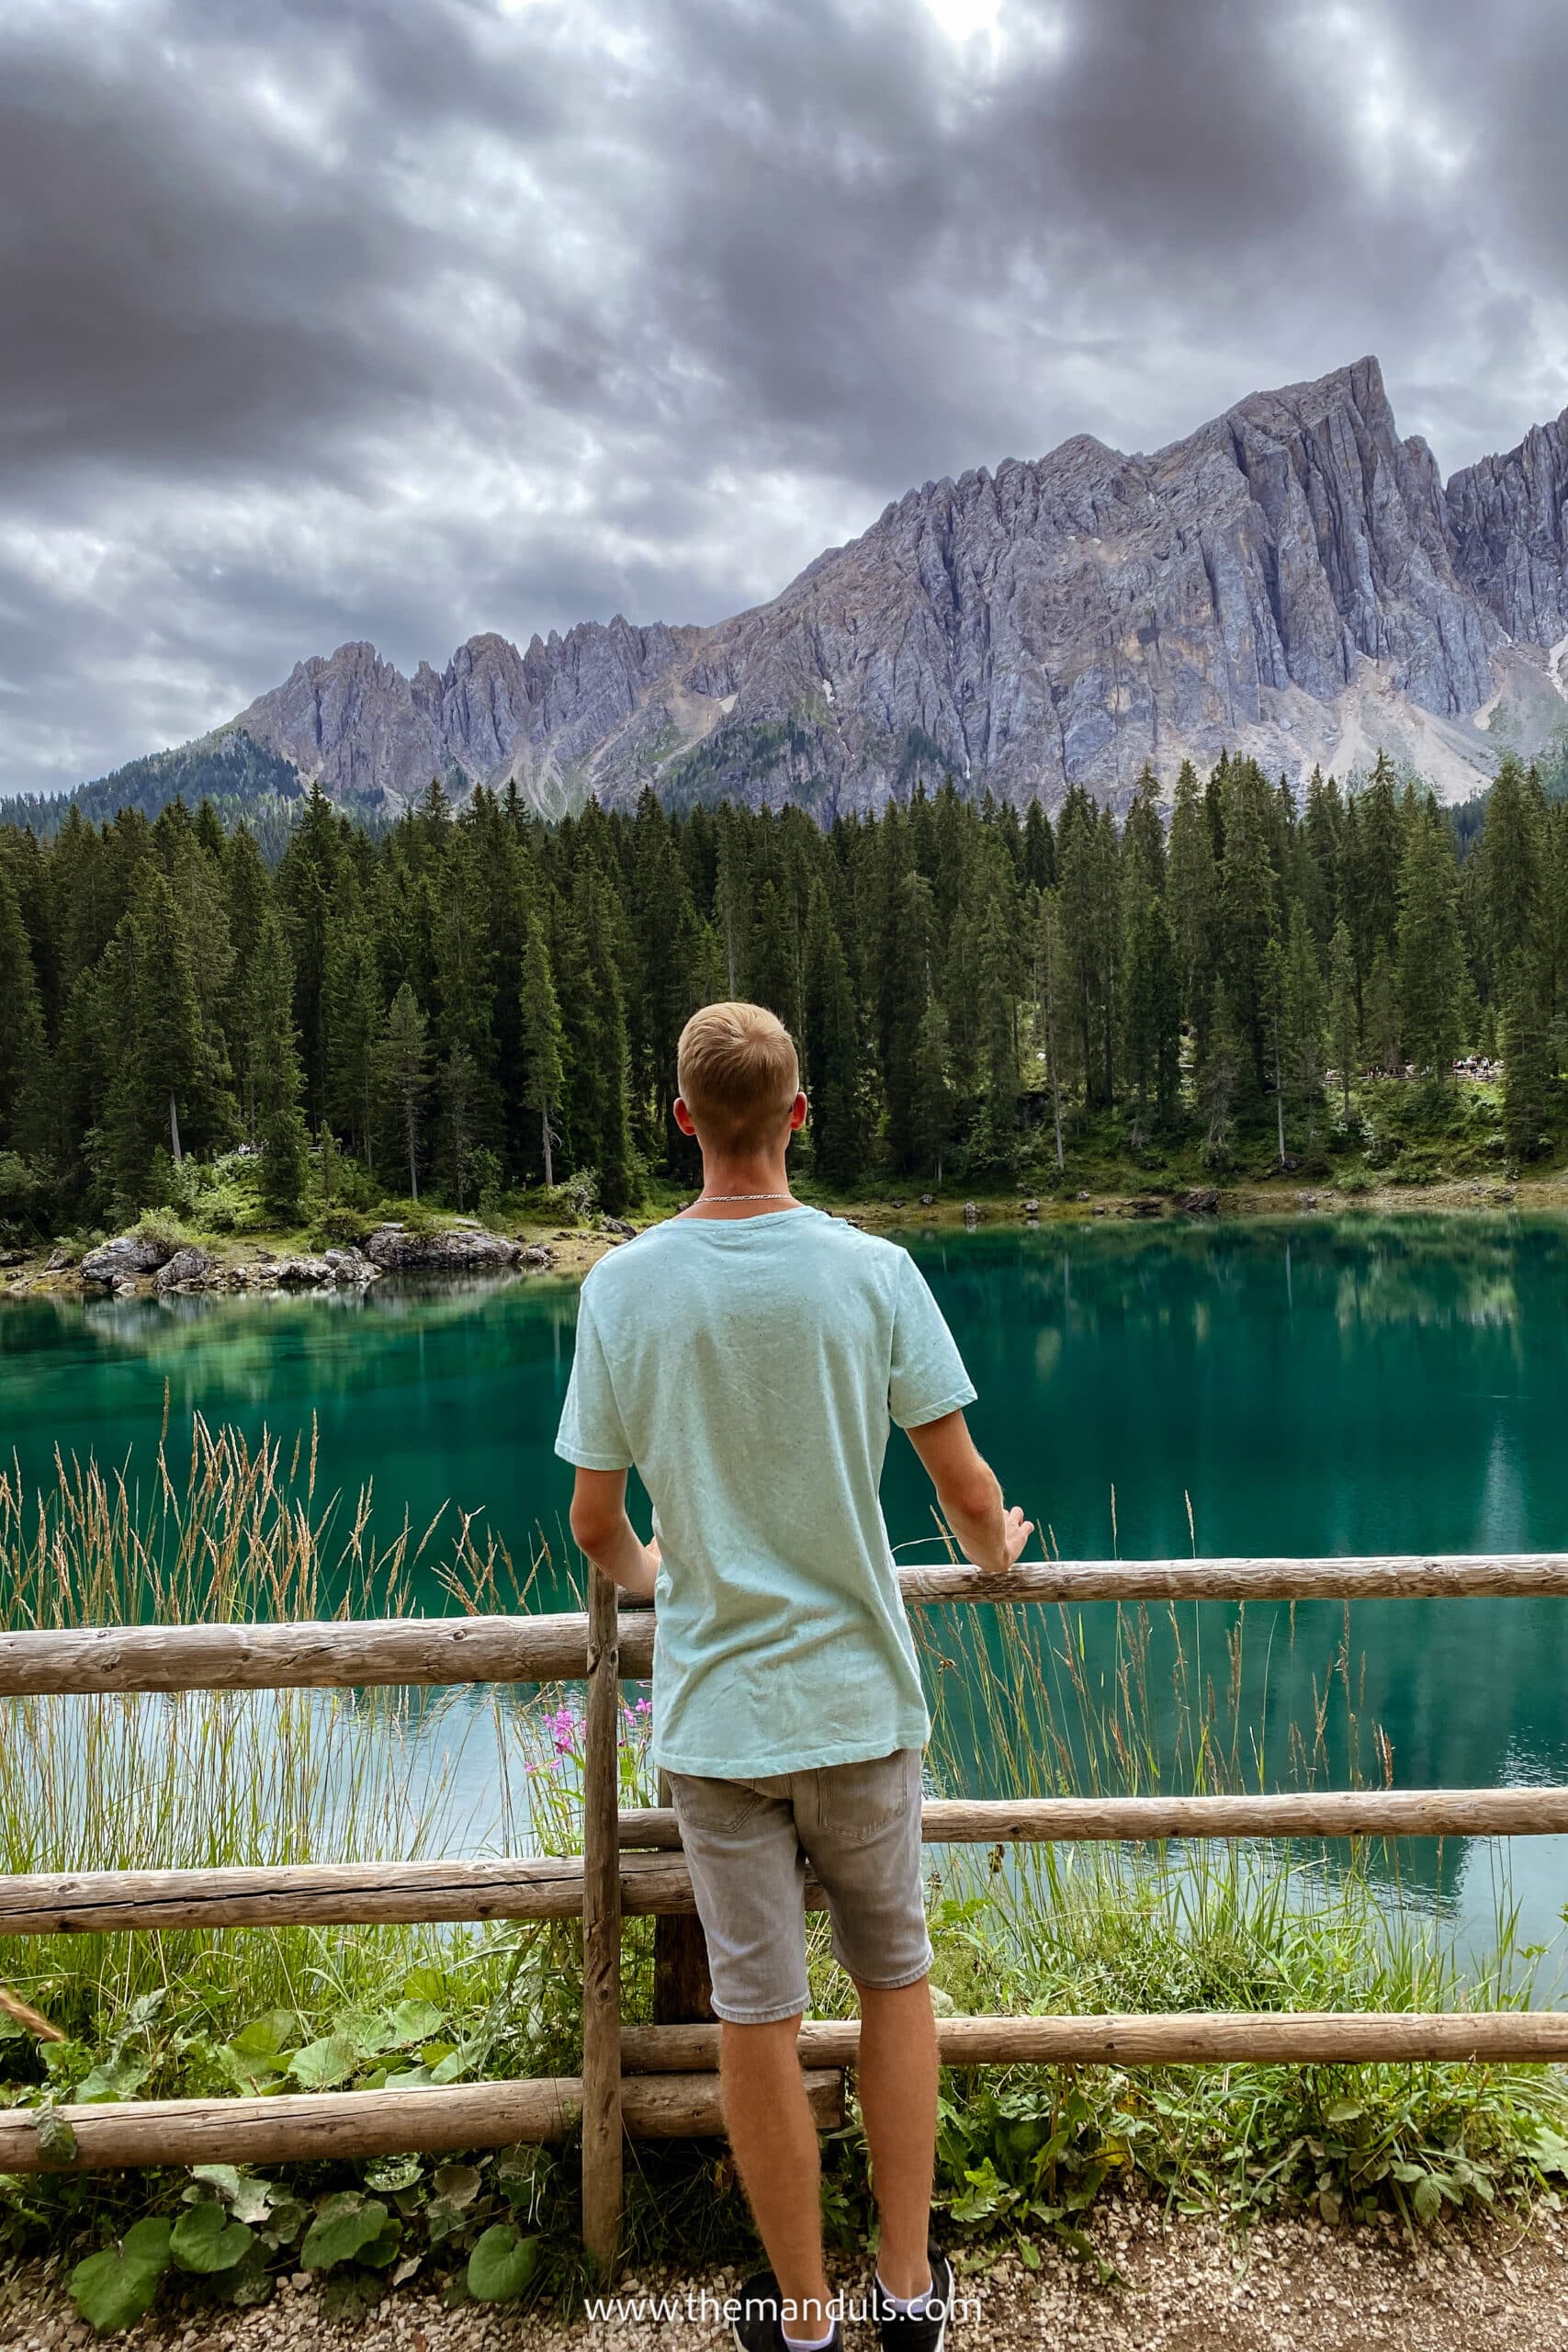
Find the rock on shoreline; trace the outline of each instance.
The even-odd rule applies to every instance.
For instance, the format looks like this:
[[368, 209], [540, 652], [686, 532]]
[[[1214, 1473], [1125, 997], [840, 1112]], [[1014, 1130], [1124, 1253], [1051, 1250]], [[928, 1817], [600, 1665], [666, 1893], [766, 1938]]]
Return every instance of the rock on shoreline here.
[[503, 1270], [524, 1261], [524, 1245], [468, 1224], [433, 1231], [412, 1230], [396, 1222], [378, 1226], [365, 1242], [366, 1253], [378, 1271], [428, 1270], [459, 1272]]
[[243, 1260], [227, 1264], [204, 1246], [176, 1243], [139, 1230], [123, 1233], [88, 1251], [73, 1271], [62, 1259], [57, 1272], [73, 1271], [85, 1292], [118, 1296], [205, 1292], [246, 1293], [276, 1289], [350, 1289], [362, 1293], [387, 1272], [423, 1271], [451, 1273], [500, 1272], [525, 1267], [543, 1271], [553, 1264], [553, 1251], [542, 1245], [526, 1245], [486, 1230], [471, 1221], [451, 1228], [418, 1230], [398, 1223], [382, 1224], [359, 1246], [333, 1247], [322, 1252], [279, 1255], [262, 1246], [253, 1247]]

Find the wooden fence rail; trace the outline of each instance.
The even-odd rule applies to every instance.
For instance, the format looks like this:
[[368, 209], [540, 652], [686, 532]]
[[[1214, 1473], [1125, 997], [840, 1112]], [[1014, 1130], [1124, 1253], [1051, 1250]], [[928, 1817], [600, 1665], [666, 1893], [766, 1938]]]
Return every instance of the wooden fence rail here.
[[[562, 1920], [584, 1915], [585, 1865], [570, 1857], [41, 1874], [0, 1878], [0, 1935], [46, 1935], [300, 1925], [391, 1925], [491, 1920]], [[926, 1802], [920, 1832], [926, 1844], [1014, 1844], [1199, 1839], [1502, 1837], [1568, 1832], [1568, 1790], [1528, 1788], [1457, 1791], [1392, 1791], [1207, 1797]], [[672, 1811], [649, 1808], [619, 1813], [615, 1825], [620, 1912], [625, 1916], [684, 1917], [695, 1908]], [[818, 1892], [808, 1876], [807, 1904]]]
[[[55, 1629], [0, 1633], [0, 1696], [220, 1689], [355, 1688], [578, 1679], [585, 1674], [589, 1619], [579, 1612], [538, 1616]], [[942, 1564], [903, 1566], [898, 1576], [905, 1600], [914, 1606], [954, 1602], [1229, 1601], [1488, 1597], [1568, 1597], [1568, 1555], [1498, 1555], [1022, 1564], [1003, 1577]], [[653, 1622], [650, 1611], [622, 1610], [616, 1636], [623, 1679], [645, 1679], [652, 1673]]]
[[[0, 1936], [271, 1926], [583, 1919], [583, 2068], [579, 2077], [420, 2089], [97, 2105], [62, 2109], [76, 2143], [63, 2168], [348, 2156], [582, 2137], [584, 2243], [602, 2269], [613, 2266], [619, 2231], [623, 2137], [703, 2136], [722, 2130], [716, 2077], [717, 2027], [693, 2018], [628, 2028], [619, 2022], [622, 1917], [650, 1914], [689, 1940], [694, 1898], [671, 1809], [618, 1810], [619, 1686], [651, 1672], [653, 1625], [649, 1611], [617, 1610], [615, 1589], [594, 1571], [586, 1615], [53, 1630], [0, 1634], [0, 1696], [587, 1680], [582, 1856], [0, 1877]], [[938, 2041], [947, 2065], [1568, 2062], [1568, 2012], [1324, 2013], [942, 2018]], [[1385, 1790], [934, 1802], [923, 1807], [922, 1837], [938, 1845], [1184, 1839], [1498, 1837], [1568, 1832], [1568, 1789]], [[910, 1605], [1568, 1597], [1568, 1554], [1033, 1564], [999, 1577], [939, 1563], [899, 1570]], [[799, 2044], [814, 2112], [824, 2125], [841, 2120], [843, 2075], [859, 2052], [854, 2023], [809, 2022]], [[0, 2173], [62, 2168], [39, 2143], [34, 2109], [0, 2110]], [[655, 1981], [689, 1986], [703, 1976], [698, 1962], [660, 1967]]]

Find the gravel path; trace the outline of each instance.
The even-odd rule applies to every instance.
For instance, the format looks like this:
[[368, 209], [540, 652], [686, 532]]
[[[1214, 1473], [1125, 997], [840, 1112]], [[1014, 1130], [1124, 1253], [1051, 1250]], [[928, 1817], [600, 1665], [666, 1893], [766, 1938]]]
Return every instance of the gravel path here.
[[[1559, 2211], [1541, 2207], [1529, 2227], [1507, 2222], [1443, 2231], [1411, 2245], [1391, 2223], [1374, 2230], [1331, 2230], [1301, 2221], [1263, 2223], [1244, 2241], [1211, 2221], [1168, 2220], [1151, 2208], [1102, 2209], [1096, 2241], [1122, 2272], [1122, 2285], [1098, 2287], [1077, 2263], [1049, 2249], [1032, 2275], [1011, 2256], [959, 2282], [981, 2308], [953, 2331], [954, 2352], [962, 2346], [1041, 2346], [1062, 2352], [1562, 2352], [1568, 2342], [1568, 2226]], [[452, 2312], [411, 2286], [351, 2327], [323, 2322], [316, 2287], [286, 2285], [271, 2305], [233, 2317], [209, 2309], [152, 2317], [119, 2343], [130, 2352], [654, 2352], [654, 2347], [721, 2346], [732, 2340], [721, 2318], [682, 2315], [688, 2295], [734, 2291], [733, 2273], [696, 2282], [667, 2277], [621, 2282], [621, 2294], [672, 2297], [682, 2309], [676, 2316], [556, 2324], [547, 2318], [470, 2306]], [[96, 2341], [36, 2267], [0, 2286], [0, 2352], [84, 2352]], [[852, 2326], [847, 2341], [858, 2352], [874, 2341], [867, 2328]], [[858, 2273], [838, 2282], [850, 2296], [860, 2290]]]

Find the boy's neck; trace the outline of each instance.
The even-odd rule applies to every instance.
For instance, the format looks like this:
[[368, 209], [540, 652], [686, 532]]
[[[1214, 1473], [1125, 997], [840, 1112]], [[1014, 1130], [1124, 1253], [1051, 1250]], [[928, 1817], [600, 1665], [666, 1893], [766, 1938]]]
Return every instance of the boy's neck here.
[[700, 1197], [682, 1215], [692, 1217], [730, 1220], [778, 1212], [798, 1204], [791, 1193], [784, 1155], [728, 1159], [704, 1152], [704, 1184]]

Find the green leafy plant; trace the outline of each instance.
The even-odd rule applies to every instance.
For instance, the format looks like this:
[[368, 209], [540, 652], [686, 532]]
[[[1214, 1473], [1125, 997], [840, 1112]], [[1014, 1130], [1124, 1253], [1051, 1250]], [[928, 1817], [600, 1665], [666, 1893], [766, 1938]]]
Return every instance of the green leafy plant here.
[[171, 2258], [172, 2226], [166, 2219], [149, 2217], [133, 2222], [117, 2246], [96, 2253], [76, 2265], [70, 2275], [69, 2290], [83, 2316], [99, 2332], [116, 2332], [130, 2326], [150, 2309]]
[[379, 2267], [392, 2263], [401, 2234], [401, 2223], [391, 2217], [386, 2205], [357, 2191], [343, 2191], [327, 2198], [305, 2234], [299, 2256], [303, 2269], [323, 2271], [350, 2261], [364, 2261]]
[[479, 2301], [507, 2301], [521, 2295], [533, 2280], [537, 2268], [539, 2249], [537, 2238], [523, 2236], [512, 2223], [494, 2223], [482, 2233], [470, 2253], [465, 2279], [469, 2293]]

